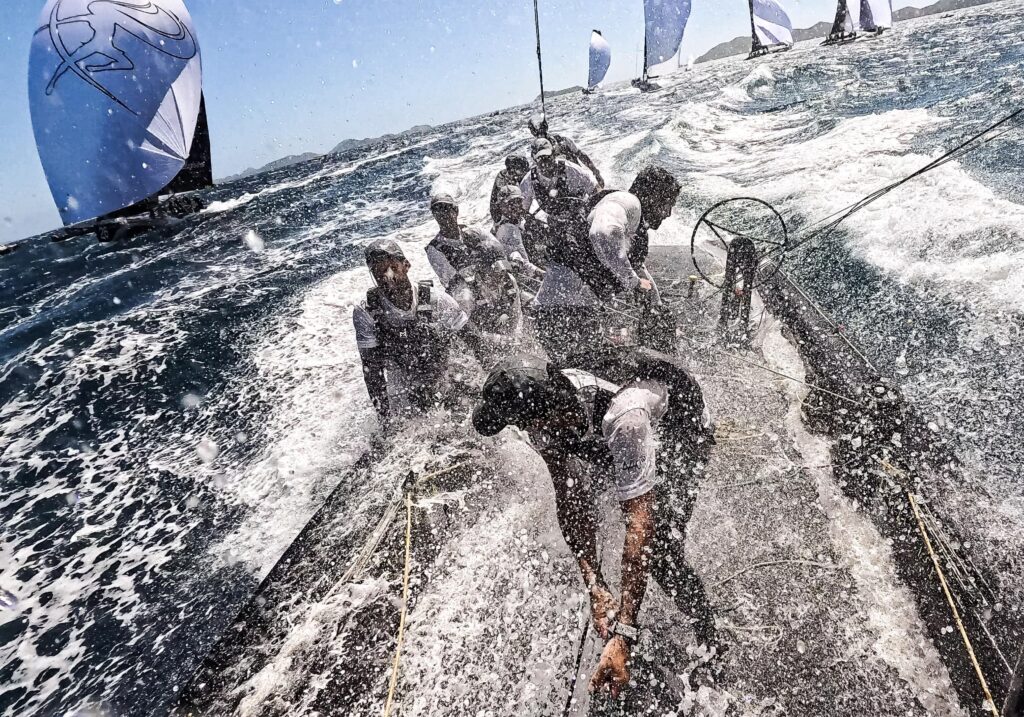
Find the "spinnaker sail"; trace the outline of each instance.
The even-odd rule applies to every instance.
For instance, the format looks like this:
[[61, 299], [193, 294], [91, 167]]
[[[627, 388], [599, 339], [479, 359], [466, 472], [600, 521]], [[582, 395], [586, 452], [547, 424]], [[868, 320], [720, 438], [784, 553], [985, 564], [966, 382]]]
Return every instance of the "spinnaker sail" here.
[[861, 0], [860, 11], [860, 28], [867, 32], [881, 33], [892, 27], [893, 19], [892, 15], [891, 0]]
[[676, 55], [682, 41], [691, 10], [691, 0], [644, 0], [645, 16], [645, 38], [644, 65], [642, 79], [646, 82], [651, 68], [670, 60]]
[[780, 3], [775, 0], [749, 0], [749, 5], [752, 27], [752, 44], [750, 56], [754, 57], [778, 50], [787, 49], [793, 45], [792, 24], [788, 15], [782, 7]]
[[850, 41], [856, 38], [860, 25], [861, 15], [860, 11], [861, 5], [861, 0], [838, 0], [837, 10], [833, 26], [827, 38], [823, 44], [835, 44]]
[[601, 32], [595, 29], [592, 33], [589, 52], [589, 65], [588, 88], [593, 89], [603, 81], [608, 71], [611, 61], [611, 51], [609, 43], [605, 40]]
[[209, 136], [204, 105], [200, 49], [190, 14], [181, 0], [47, 0], [33, 39], [29, 64], [30, 107], [38, 151], [53, 197], [66, 226], [117, 213], [168, 191], [188, 191], [212, 185]]

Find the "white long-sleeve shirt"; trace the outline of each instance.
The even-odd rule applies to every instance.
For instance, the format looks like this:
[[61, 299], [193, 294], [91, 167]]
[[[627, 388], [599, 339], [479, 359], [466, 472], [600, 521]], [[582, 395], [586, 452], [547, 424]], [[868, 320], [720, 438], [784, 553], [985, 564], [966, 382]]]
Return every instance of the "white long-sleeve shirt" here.
[[429, 263], [445, 289], [448, 290], [451, 284], [458, 274], [457, 270], [454, 268], [442, 252], [432, 246], [428, 245], [425, 251]]
[[[590, 228], [589, 238], [600, 261], [617, 279], [622, 292], [629, 292], [637, 288], [641, 278], [651, 280], [646, 270], [637, 273], [630, 264], [628, 256], [640, 225], [642, 214], [640, 202], [634, 195], [624, 191], [610, 193], [600, 201], [588, 217]], [[551, 262], [535, 301], [540, 306], [592, 306], [600, 303], [595, 294], [579, 276], [567, 267]]]
[[[651, 380], [638, 381], [620, 390], [615, 386], [586, 372], [575, 370], [567, 370], [562, 373], [587, 396], [587, 387], [599, 387], [604, 390], [616, 392], [601, 420], [601, 434], [612, 456], [614, 467], [614, 487], [617, 498], [623, 502], [642, 496], [655, 488], [662, 480], [657, 471], [657, 424], [667, 411], [669, 399], [667, 387], [663, 383]], [[532, 445], [543, 457], [548, 450], [558, 450], [559, 436], [531, 429], [528, 433]], [[588, 405], [588, 411], [592, 410], [592, 405]]]

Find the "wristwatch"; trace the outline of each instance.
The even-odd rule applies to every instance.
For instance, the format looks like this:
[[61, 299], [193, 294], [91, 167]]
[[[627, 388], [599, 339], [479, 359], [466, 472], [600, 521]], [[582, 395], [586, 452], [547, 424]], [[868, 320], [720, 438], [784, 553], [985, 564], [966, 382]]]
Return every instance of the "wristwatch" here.
[[623, 637], [627, 642], [631, 644], [636, 642], [639, 636], [639, 628], [625, 624], [617, 621], [612, 632], [616, 635]]

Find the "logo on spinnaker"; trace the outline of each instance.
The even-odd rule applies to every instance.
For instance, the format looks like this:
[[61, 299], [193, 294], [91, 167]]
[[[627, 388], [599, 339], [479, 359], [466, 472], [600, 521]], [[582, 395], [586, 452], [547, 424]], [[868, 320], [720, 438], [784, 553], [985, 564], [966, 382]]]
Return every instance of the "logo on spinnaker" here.
[[[93, 0], [85, 5], [86, 12], [62, 17], [61, 8], [69, 0], [58, 0], [52, 9], [48, 29], [53, 46], [61, 60], [46, 89], [46, 94], [51, 95], [56, 89], [58, 83], [69, 71], [132, 114], [140, 114], [101, 83], [97, 76], [110, 72], [133, 72], [137, 65], [118, 43], [123, 33], [136, 38], [156, 51], [176, 59], [187, 61], [196, 56], [198, 49], [195, 39], [187, 27], [176, 14], [149, 1], [109, 0]], [[67, 28], [86, 25], [93, 35], [83, 43], [69, 46]]]

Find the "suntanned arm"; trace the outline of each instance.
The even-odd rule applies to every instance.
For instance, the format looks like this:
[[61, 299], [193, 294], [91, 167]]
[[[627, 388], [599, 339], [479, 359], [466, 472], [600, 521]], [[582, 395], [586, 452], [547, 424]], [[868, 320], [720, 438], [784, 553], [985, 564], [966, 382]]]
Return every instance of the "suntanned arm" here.
[[654, 512], [655, 490], [638, 497], [624, 502], [622, 506], [626, 519], [626, 533], [621, 560], [622, 580], [622, 590], [620, 608], [617, 619], [626, 625], [635, 626], [646, 589], [648, 578], [650, 557], [655, 525], [654, 520]]
[[362, 366], [364, 379], [368, 393], [378, 416], [379, 422], [382, 428], [386, 428], [390, 417], [390, 410], [385, 371], [385, 362], [378, 348], [374, 348], [359, 350]]

